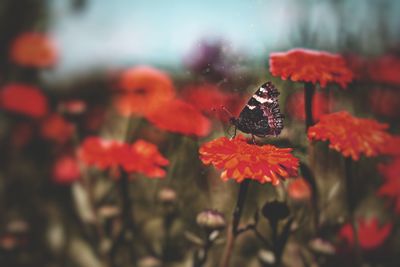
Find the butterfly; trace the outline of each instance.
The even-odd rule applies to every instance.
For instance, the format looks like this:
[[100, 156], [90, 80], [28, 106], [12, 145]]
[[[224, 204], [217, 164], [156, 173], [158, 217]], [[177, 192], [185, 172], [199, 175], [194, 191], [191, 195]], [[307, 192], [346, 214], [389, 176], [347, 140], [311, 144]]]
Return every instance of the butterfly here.
[[279, 93], [276, 87], [271, 82], [267, 82], [260, 86], [250, 99], [237, 118], [231, 116], [230, 121], [235, 127], [235, 134], [237, 129], [245, 133], [251, 134], [254, 142], [254, 136], [263, 137], [270, 135], [278, 136], [283, 128], [283, 116], [280, 111], [278, 100]]

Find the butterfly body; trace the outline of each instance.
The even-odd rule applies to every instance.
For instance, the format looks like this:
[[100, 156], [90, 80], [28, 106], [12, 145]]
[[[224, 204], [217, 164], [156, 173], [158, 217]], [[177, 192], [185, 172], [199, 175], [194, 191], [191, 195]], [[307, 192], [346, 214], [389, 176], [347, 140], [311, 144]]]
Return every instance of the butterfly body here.
[[260, 137], [264, 137], [268, 135], [278, 136], [283, 128], [283, 116], [280, 112], [278, 101], [279, 92], [271, 82], [267, 82], [262, 85], [249, 100], [248, 102], [241, 112], [238, 118], [232, 118], [230, 122], [235, 125], [237, 129], [245, 133]]

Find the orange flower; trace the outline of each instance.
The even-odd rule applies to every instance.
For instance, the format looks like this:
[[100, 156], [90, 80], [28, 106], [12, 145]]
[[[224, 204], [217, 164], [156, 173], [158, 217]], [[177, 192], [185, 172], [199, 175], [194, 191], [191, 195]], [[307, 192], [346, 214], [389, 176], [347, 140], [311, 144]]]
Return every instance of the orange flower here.
[[385, 131], [388, 127], [388, 125], [379, 123], [377, 121], [370, 119], [362, 119], [353, 117], [347, 111], [343, 111], [322, 116], [317, 124], [309, 128], [308, 133], [308, 138], [311, 140], [316, 140], [329, 141], [329, 147], [342, 153], [346, 157], [352, 156], [353, 160], [358, 160], [362, 154], [368, 157], [375, 156], [379, 154], [385, 153], [385, 148], [389, 140], [390, 142], [390, 135]]
[[292, 199], [299, 200], [305, 200], [310, 199], [311, 195], [311, 190], [310, 186], [304, 178], [300, 177], [293, 180], [289, 183], [287, 190], [288, 190], [288, 194]]
[[204, 116], [195, 108], [191, 105], [178, 99], [176, 99], [165, 103], [157, 109], [147, 115], [146, 118], [152, 123], [156, 126], [161, 129], [186, 135], [205, 136], [209, 133], [210, 129], [210, 121]]
[[221, 120], [228, 121], [230, 117], [220, 108], [223, 106], [233, 114], [237, 116], [240, 112], [242, 108], [245, 104], [245, 100], [237, 94], [233, 93], [224, 92], [219, 89], [218, 86], [211, 84], [202, 84], [204, 85], [195, 86], [187, 88], [183, 91], [183, 98], [189, 103], [190, 103], [203, 113], [207, 115], [213, 115]]
[[61, 156], [55, 163], [53, 169], [53, 179], [55, 183], [60, 184], [69, 184], [79, 179], [81, 175], [77, 160], [74, 157], [70, 156]]
[[166, 102], [174, 98], [175, 94], [174, 88], [171, 80], [168, 75], [154, 68], [145, 66], [140, 66], [123, 71], [121, 75], [118, 83], [121, 93], [116, 98], [114, 102], [117, 111], [123, 116], [129, 116], [133, 114], [138, 115], [144, 115], [152, 111], [162, 105]]
[[379, 172], [383, 175], [384, 179], [384, 184], [380, 187], [378, 191], [378, 195], [387, 197], [392, 199], [395, 205], [395, 211], [400, 214], [400, 175], [399, 177], [400, 171], [400, 157], [397, 157], [387, 164], [381, 164], [377, 167], [379, 167]]
[[334, 82], [340, 84], [344, 89], [353, 78], [352, 72], [346, 65], [346, 63], [342, 56], [325, 52], [302, 49], [294, 49], [287, 52], [271, 53], [269, 62], [270, 66], [270, 72], [275, 76], [279, 76], [284, 80], [289, 78], [293, 81], [297, 81], [319, 83], [321, 87], [326, 87], [327, 83]]
[[161, 155], [156, 146], [143, 140], [139, 140], [131, 145], [115, 141], [106, 141], [96, 137], [87, 137], [81, 145], [80, 153], [79, 153], [82, 160], [88, 165], [97, 167], [103, 170], [108, 168], [121, 166], [126, 171], [130, 173], [139, 173], [144, 174], [149, 177], [158, 178], [165, 177], [166, 172], [161, 168], [168, 165], [168, 160]]
[[[393, 223], [388, 223], [380, 227], [379, 226], [377, 217], [372, 217], [374, 218], [366, 219], [362, 218], [358, 219], [358, 223], [357, 231], [360, 245], [362, 249], [369, 250], [374, 249], [382, 245], [389, 235], [392, 229]], [[354, 245], [354, 240], [353, 231], [351, 225], [348, 223], [342, 227], [338, 235], [343, 239], [347, 241], [349, 245]]]
[[400, 85], [400, 75], [399, 77], [400, 69], [400, 58], [393, 56], [386, 56], [376, 59], [369, 63], [368, 71], [369, 77], [372, 81], [377, 82], [396, 85]]
[[[305, 106], [304, 94], [301, 92], [296, 92], [288, 97], [286, 108], [288, 114], [296, 119], [304, 121], [305, 119], [305, 109], [304, 104]], [[322, 93], [315, 93], [313, 97], [313, 101], [312, 110], [314, 121], [318, 121], [322, 115], [329, 113], [329, 104], [330, 106], [329, 99]]]
[[44, 33], [28, 32], [29, 33], [24, 33], [18, 36], [12, 44], [11, 47], [11, 60], [17, 64], [26, 67], [36, 67], [40, 68], [51, 67], [56, 63], [58, 56], [56, 47], [52, 40]]
[[240, 183], [245, 179], [251, 179], [256, 180], [261, 183], [271, 182], [274, 186], [280, 183], [279, 178], [283, 179], [297, 176], [299, 160], [290, 153], [293, 149], [289, 148], [280, 148], [270, 145], [265, 145], [261, 146], [248, 144], [246, 140], [243, 136], [239, 136], [231, 140], [225, 137], [218, 138], [202, 145], [199, 151], [201, 160], [205, 164], [212, 164], [219, 169], [224, 169], [220, 178], [224, 180], [233, 179]]
[[41, 122], [41, 126], [40, 130], [42, 137], [46, 138], [47, 139], [55, 141], [62, 144], [66, 143], [72, 136], [74, 132], [75, 128], [74, 125], [68, 122], [61, 116], [57, 114], [53, 114], [51, 115]]
[[6, 110], [21, 114], [35, 118], [40, 118], [48, 113], [48, 104], [47, 99], [41, 91], [37, 88], [33, 86], [22, 84], [17, 83], [13, 83], [5, 86], [0, 92], [0, 107]]

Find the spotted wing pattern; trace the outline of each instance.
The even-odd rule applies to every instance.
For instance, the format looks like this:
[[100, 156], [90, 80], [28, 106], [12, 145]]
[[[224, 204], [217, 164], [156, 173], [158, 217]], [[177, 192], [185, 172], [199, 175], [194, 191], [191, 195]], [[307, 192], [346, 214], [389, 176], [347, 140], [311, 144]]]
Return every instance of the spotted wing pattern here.
[[280, 112], [278, 101], [279, 92], [271, 82], [267, 82], [261, 86], [249, 100], [236, 121], [236, 126], [240, 131], [261, 137], [271, 135], [278, 136], [283, 128], [283, 116]]

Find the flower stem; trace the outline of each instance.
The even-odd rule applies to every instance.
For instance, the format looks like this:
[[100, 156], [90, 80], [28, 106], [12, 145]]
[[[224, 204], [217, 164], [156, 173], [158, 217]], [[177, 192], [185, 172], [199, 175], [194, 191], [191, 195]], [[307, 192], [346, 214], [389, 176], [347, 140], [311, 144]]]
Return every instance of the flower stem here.
[[280, 266], [281, 258], [281, 254], [279, 251], [279, 247], [278, 242], [279, 244], [278, 236], [278, 232], [277, 221], [271, 221], [270, 226], [271, 224], [272, 234], [272, 238], [273, 250], [275, 258], [275, 262], [274, 266], [278, 267]]
[[202, 248], [200, 251], [196, 251], [194, 255], [193, 267], [202, 267], [205, 263], [207, 259], [209, 250], [212, 245], [212, 242], [208, 236], [207, 239]]
[[351, 227], [353, 232], [354, 240], [354, 247], [355, 259], [358, 266], [360, 266], [362, 261], [362, 257], [361, 250], [360, 246], [356, 220], [354, 215], [356, 204], [356, 197], [355, 193], [356, 191], [354, 178], [352, 174], [352, 170], [353, 160], [349, 157], [345, 157], [345, 168], [347, 200], [348, 205], [349, 209], [349, 218]]
[[238, 228], [244, 205], [248, 189], [250, 181], [249, 179], [245, 179], [240, 185], [238, 196], [235, 208], [233, 212], [233, 216], [232, 225], [228, 228], [227, 241], [221, 263], [220, 267], [228, 267], [234, 245], [234, 241], [239, 233], [239, 229]]
[[305, 120], [306, 131], [307, 133], [308, 128], [314, 124], [314, 121], [312, 111], [312, 102], [315, 91], [315, 88], [313, 84], [309, 82], [306, 82], [305, 84], [304, 93], [305, 113]]

